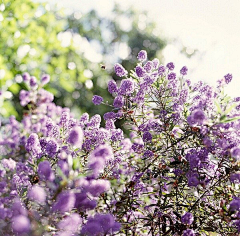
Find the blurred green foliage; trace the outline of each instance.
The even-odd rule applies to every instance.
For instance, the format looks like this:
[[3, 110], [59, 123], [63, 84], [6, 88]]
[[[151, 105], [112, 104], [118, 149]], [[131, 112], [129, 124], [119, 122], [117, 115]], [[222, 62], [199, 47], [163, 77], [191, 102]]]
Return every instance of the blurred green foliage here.
[[[3, 92], [7, 89], [12, 92], [13, 97], [11, 102], [5, 99], [0, 110], [0, 114], [6, 117], [13, 114], [18, 117], [21, 117], [18, 100], [18, 94], [20, 89], [25, 88], [17, 76], [27, 71], [38, 78], [45, 73], [51, 75], [51, 82], [46, 89], [53, 92], [55, 96], [55, 101], [58, 105], [71, 107], [73, 111], [79, 115], [87, 110], [91, 115], [96, 113], [103, 114], [109, 108], [102, 106], [94, 106], [91, 101], [93, 95], [97, 94], [104, 97], [105, 101], [112, 99], [107, 92], [107, 81], [112, 77], [116, 80], [120, 79], [114, 75], [112, 68], [115, 62], [121, 62], [128, 70], [133, 68], [133, 66], [136, 62], [136, 55], [141, 49], [145, 49], [148, 53], [149, 59], [156, 57], [161, 58], [161, 51], [164, 47], [166, 43], [157, 32], [155, 23], [148, 19], [146, 12], [139, 13], [133, 9], [123, 10], [116, 4], [110, 17], [100, 17], [97, 11], [93, 10], [84, 15], [80, 12], [74, 12], [69, 15], [65, 15], [63, 10], [55, 9], [50, 8], [48, 4], [44, 3], [37, 3], [30, 0], [3, 0], [0, 6], [0, 87]], [[106, 70], [101, 68], [101, 64], [106, 65]]]

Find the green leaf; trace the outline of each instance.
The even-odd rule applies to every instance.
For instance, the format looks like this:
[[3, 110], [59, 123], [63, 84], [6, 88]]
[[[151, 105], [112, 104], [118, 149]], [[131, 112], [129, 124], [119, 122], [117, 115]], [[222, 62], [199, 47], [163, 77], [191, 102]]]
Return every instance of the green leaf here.
[[217, 110], [218, 113], [221, 114], [224, 112], [222, 110], [220, 104], [216, 99], [214, 102], [216, 106]]
[[223, 123], [227, 123], [235, 121], [240, 119], [240, 117], [228, 118], [227, 119], [226, 115], [223, 116], [225, 117], [221, 119], [220, 117], [220, 121]]

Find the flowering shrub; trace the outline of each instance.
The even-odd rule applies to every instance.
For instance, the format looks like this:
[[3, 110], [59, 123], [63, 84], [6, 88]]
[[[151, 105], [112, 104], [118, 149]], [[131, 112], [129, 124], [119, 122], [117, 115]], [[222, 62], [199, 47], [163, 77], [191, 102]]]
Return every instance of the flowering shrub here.
[[[49, 76], [43, 76], [39, 83], [36, 78], [26, 73], [23, 78], [29, 90], [20, 92], [20, 102], [24, 109], [24, 116], [21, 122], [10, 116], [9, 122], [1, 125], [0, 148], [1, 159], [0, 166], [1, 185], [0, 214], [0, 231], [7, 235], [93, 235], [206, 235], [210, 232], [216, 232], [222, 235], [237, 235], [240, 230], [240, 195], [238, 185], [240, 181], [240, 104], [240, 98], [231, 99], [223, 93], [223, 87], [231, 81], [232, 77], [229, 73], [213, 88], [201, 82], [194, 85], [186, 78], [187, 67], [182, 68], [178, 77], [174, 72], [174, 65], [171, 61], [166, 66], [160, 65], [158, 59], [147, 61], [146, 51], [140, 51], [138, 57], [139, 62], [134, 71], [128, 72], [119, 63], [114, 66], [117, 75], [123, 78], [119, 86], [113, 80], [108, 83], [108, 90], [114, 96], [112, 105], [113, 110], [104, 114], [105, 127], [100, 127], [101, 117], [97, 114], [90, 118], [85, 112], [79, 120], [75, 119], [69, 109], [56, 106], [53, 102], [53, 95], [42, 88], [49, 80]], [[95, 105], [102, 105], [105, 100], [96, 94], [92, 100]], [[122, 129], [116, 128], [115, 123], [119, 120], [123, 121]], [[122, 130], [130, 131], [129, 138]]]

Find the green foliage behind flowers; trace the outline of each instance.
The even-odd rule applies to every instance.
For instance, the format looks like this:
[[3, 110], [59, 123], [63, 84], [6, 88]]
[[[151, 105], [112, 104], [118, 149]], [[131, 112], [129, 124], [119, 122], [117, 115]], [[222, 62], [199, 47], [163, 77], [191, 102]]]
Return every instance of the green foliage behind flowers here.
[[[123, 58], [128, 59], [132, 58], [131, 63], [134, 63], [136, 52], [143, 47], [150, 53], [150, 59], [162, 50], [166, 43], [158, 36], [152, 36], [151, 32], [154, 30], [155, 26], [153, 22], [145, 21], [148, 26], [145, 30], [139, 28], [138, 25], [140, 18], [146, 16], [146, 13], [138, 13], [133, 10], [125, 12], [116, 6], [114, 12], [113, 17], [103, 18], [94, 10], [82, 16], [78, 11], [66, 16], [62, 10], [51, 9], [47, 3], [39, 3], [28, 0], [4, 0], [0, 8], [0, 13], [3, 19], [0, 23], [0, 35], [1, 39], [0, 50], [0, 86], [5, 95], [3, 97], [9, 98], [9, 93], [5, 94], [6, 89], [13, 93], [12, 103], [5, 101], [1, 110], [0, 114], [7, 117], [15, 110], [15, 114], [19, 120], [22, 115], [17, 96], [20, 89], [25, 87], [18, 75], [22, 75], [26, 71], [37, 78], [46, 73], [52, 76], [50, 85], [46, 88], [55, 95], [55, 100], [58, 105], [65, 106], [71, 106], [72, 110], [78, 114], [87, 111], [93, 114], [94, 110], [101, 114], [105, 114], [107, 108], [94, 108], [90, 98], [97, 92], [108, 100], [109, 96], [106, 91], [107, 82], [113, 74], [111, 69], [114, 62], [123, 60], [119, 55], [123, 46], [127, 51], [127, 55]], [[122, 29], [119, 19], [127, 19], [130, 30]], [[105, 71], [100, 64], [104, 64]]]

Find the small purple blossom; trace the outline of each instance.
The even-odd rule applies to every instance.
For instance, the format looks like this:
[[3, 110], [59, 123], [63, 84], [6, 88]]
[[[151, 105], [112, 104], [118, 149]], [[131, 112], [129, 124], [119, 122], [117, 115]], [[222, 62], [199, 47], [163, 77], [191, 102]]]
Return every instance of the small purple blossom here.
[[152, 141], [152, 137], [151, 133], [147, 131], [148, 132], [144, 132], [143, 137], [143, 141], [146, 142], [151, 142]]
[[132, 79], [125, 79], [123, 80], [122, 80], [120, 85], [119, 92], [118, 90], [119, 95], [131, 95], [134, 91], [134, 83]]
[[152, 151], [148, 150], [146, 150], [143, 155], [143, 157], [148, 158], [150, 158], [154, 156], [154, 153]]
[[112, 93], [117, 93], [118, 92], [118, 88], [116, 82], [114, 80], [110, 80], [108, 83], [108, 89], [109, 93], [114, 94]]
[[124, 68], [123, 66], [118, 63], [116, 63], [114, 67], [115, 72], [117, 76], [122, 77], [127, 75], [128, 73]]
[[69, 134], [68, 141], [70, 144], [78, 148], [81, 148], [82, 147], [83, 139], [83, 132], [81, 127], [74, 127], [70, 132]]
[[147, 52], [145, 50], [141, 50], [138, 54], [137, 59], [142, 62], [146, 60], [147, 58]]
[[135, 71], [138, 77], [145, 77], [143, 76], [147, 73], [146, 72], [144, 68], [140, 66], [136, 66]]
[[239, 147], [235, 147], [231, 149], [231, 156], [236, 160], [240, 160], [240, 148]]
[[190, 116], [188, 116], [187, 120], [189, 124], [190, 126], [191, 124], [191, 126], [196, 124], [201, 125], [203, 124], [206, 119], [205, 113], [201, 110], [199, 109], [195, 109], [197, 110], [194, 110]]
[[187, 75], [188, 69], [185, 65], [184, 67], [182, 67], [181, 71], [180, 69], [180, 74], [183, 75]]
[[232, 74], [229, 74], [229, 73], [224, 76], [224, 77], [226, 84], [229, 84], [231, 82], [232, 78]]
[[41, 84], [42, 86], [48, 83], [49, 83], [50, 79], [50, 76], [46, 74], [42, 76], [41, 80]]
[[194, 219], [193, 215], [191, 214], [193, 213], [187, 212], [181, 217], [181, 222], [184, 224], [191, 225], [193, 223]]
[[175, 66], [173, 62], [169, 62], [166, 66], [169, 70], [173, 70], [175, 67]]
[[92, 99], [92, 101], [94, 104], [95, 105], [99, 105], [103, 102], [103, 98], [101, 96], [95, 95], [94, 95]]
[[13, 232], [17, 235], [26, 235], [31, 230], [31, 226], [30, 221], [26, 216], [22, 215], [17, 215], [19, 216], [15, 216], [12, 220], [12, 228]]
[[117, 108], [120, 108], [124, 106], [124, 97], [120, 95], [116, 97], [115, 98], [113, 102], [113, 106]]
[[32, 200], [40, 203], [44, 203], [46, 198], [46, 193], [44, 189], [41, 187], [36, 185], [34, 186], [29, 190], [28, 194], [28, 198]]
[[230, 208], [229, 206], [230, 211], [235, 211], [236, 209], [236, 211], [240, 210], [240, 199], [238, 198], [236, 198], [230, 202]]
[[58, 195], [56, 202], [53, 206], [52, 210], [55, 211], [59, 211], [63, 213], [69, 211], [74, 207], [75, 203], [75, 194], [71, 192], [63, 192]]
[[52, 171], [51, 166], [49, 161], [42, 161], [44, 162], [40, 162], [38, 166], [38, 174], [40, 178], [40, 179], [52, 181], [54, 179], [54, 175]]
[[175, 80], [176, 78], [176, 74], [173, 72], [172, 72], [168, 74], [168, 80]]
[[146, 72], [150, 72], [153, 68], [153, 62], [152, 61], [148, 61], [144, 66], [145, 67], [143, 67]]
[[157, 69], [159, 65], [159, 59], [155, 58], [152, 60], [154, 68]]
[[160, 65], [158, 69], [158, 75], [162, 76], [165, 72], [165, 67], [162, 65]]
[[79, 215], [80, 214], [74, 213], [70, 215], [65, 218], [59, 222], [57, 226], [59, 226], [57, 227], [65, 232], [67, 231], [69, 234], [77, 232], [81, 223], [82, 223], [82, 220]]
[[183, 231], [183, 236], [195, 236], [196, 235], [194, 231], [195, 230], [189, 229]]
[[30, 81], [30, 76], [28, 72], [24, 72], [26, 73], [23, 73], [22, 77], [24, 82], [26, 83]]
[[37, 89], [38, 86], [36, 77], [32, 76], [30, 78], [30, 83], [29, 81], [30, 86], [33, 90]]

